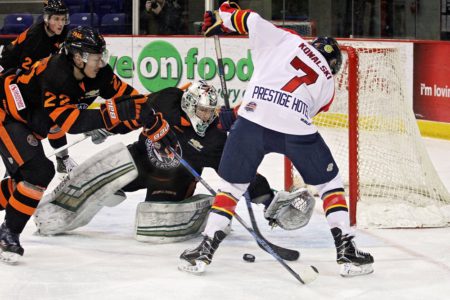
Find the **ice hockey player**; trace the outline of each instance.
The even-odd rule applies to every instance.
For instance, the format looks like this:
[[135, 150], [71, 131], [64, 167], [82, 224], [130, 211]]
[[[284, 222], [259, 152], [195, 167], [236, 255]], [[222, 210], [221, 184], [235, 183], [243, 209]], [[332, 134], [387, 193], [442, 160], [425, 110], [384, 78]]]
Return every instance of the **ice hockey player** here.
[[[22, 33], [2, 51], [0, 62], [0, 73], [4, 73], [9, 74], [14, 73], [19, 73], [23, 71], [28, 71], [35, 62], [48, 56], [57, 53], [67, 34], [67, 26], [69, 23], [69, 10], [61, 0], [49, 0], [44, 3], [43, 14], [43, 20], [36, 23]], [[56, 153], [57, 171], [61, 173], [66, 173], [76, 166], [75, 162], [68, 154], [67, 150]], [[52, 128], [48, 136], [49, 141], [51, 146], [55, 149], [59, 148], [67, 144], [67, 140], [65, 135], [56, 124]]]
[[[64, 233], [87, 224], [103, 206], [115, 206], [125, 199], [122, 192], [115, 193], [119, 189], [129, 192], [146, 189], [145, 201], [138, 205], [136, 216], [136, 240], [157, 243], [175, 242], [188, 239], [199, 234], [204, 226], [207, 214], [211, 207], [213, 196], [197, 194], [193, 196], [197, 181], [173, 156], [161, 155], [154, 144], [140, 134], [138, 141], [126, 147], [115, 145], [90, 158], [78, 167], [50, 194], [40, 204], [35, 214], [35, 221], [39, 233], [44, 235]], [[203, 80], [194, 82], [186, 91], [176, 88], [166, 88], [149, 96], [149, 104], [164, 116], [177, 136], [183, 158], [200, 174], [204, 168], [209, 167], [217, 170], [227, 136], [226, 132], [220, 127], [216, 113], [220, 105], [215, 88]], [[292, 222], [282, 216], [292, 212], [289, 208], [290, 200], [298, 199], [298, 192], [289, 193], [282, 191], [274, 195], [266, 179], [258, 174], [248, 189], [248, 197], [255, 203], [264, 203], [272, 212], [267, 217], [289, 231], [305, 225], [297, 224], [286, 229]], [[133, 163], [137, 170], [125, 170], [125, 166]], [[309, 207], [309, 219], [314, 203], [314, 199]]]
[[363, 275], [373, 272], [372, 265], [374, 261], [372, 256], [357, 249], [354, 240], [354, 234], [349, 224], [348, 210], [343, 185], [338, 168], [329, 149], [311, 120], [317, 113], [327, 110], [333, 100], [335, 90], [333, 76], [338, 72], [342, 62], [342, 57], [338, 44], [333, 38], [320, 37], [309, 43], [294, 33], [277, 27], [250, 10], [241, 10], [237, 4], [225, 1], [217, 12], [205, 12], [204, 28], [206, 36], [232, 31], [241, 34], [249, 34], [249, 43], [254, 61], [255, 71], [249, 83], [235, 122], [226, 143], [219, 168], [219, 175], [222, 180], [204, 231], [204, 239], [197, 248], [184, 251], [181, 255], [180, 270], [191, 272], [203, 272], [211, 262], [214, 253], [226, 236], [224, 230], [231, 220], [238, 200], [247, 188], [252, 177], [266, 153], [275, 152], [286, 155], [292, 162], [306, 183], [316, 187], [323, 201], [323, 208], [334, 239], [337, 252], [337, 263], [341, 265], [341, 276]]
[[[17, 262], [24, 251], [19, 242], [19, 236], [30, 217], [34, 212], [45, 190], [55, 174], [54, 165], [45, 155], [41, 140], [47, 136], [53, 124], [57, 124], [64, 132], [76, 134], [102, 128], [117, 133], [125, 133], [144, 125], [144, 133], [148, 138], [161, 141], [163, 145], [171, 145], [171, 133], [165, 125], [164, 120], [157, 116], [151, 108], [145, 105], [147, 99], [141, 95], [131, 96], [138, 93], [135, 89], [119, 79], [107, 64], [106, 47], [103, 37], [94, 29], [80, 26], [69, 31], [61, 53], [36, 62], [28, 72], [23, 72], [17, 76], [13, 74], [2, 79], [0, 83], [0, 99], [5, 99], [1, 102], [0, 113], [0, 153], [10, 177], [5, 177], [0, 184], [0, 205], [5, 211], [5, 221], [0, 227], [0, 260], [12, 263]], [[109, 100], [98, 110], [86, 109], [97, 95]]]

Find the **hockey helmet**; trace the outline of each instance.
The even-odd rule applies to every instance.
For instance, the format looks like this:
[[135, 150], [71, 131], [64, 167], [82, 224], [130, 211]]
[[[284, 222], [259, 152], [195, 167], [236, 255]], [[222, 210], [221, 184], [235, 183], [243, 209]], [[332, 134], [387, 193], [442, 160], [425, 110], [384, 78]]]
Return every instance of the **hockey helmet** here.
[[339, 46], [337, 42], [334, 38], [330, 37], [318, 37], [312, 41], [311, 45], [315, 48], [325, 57], [332, 72], [332, 74], [337, 74], [341, 68], [342, 62], [342, 55]]
[[102, 60], [105, 66], [108, 61], [108, 52], [106, 48], [106, 44], [104, 39], [102, 35], [96, 29], [86, 26], [79, 26], [70, 30], [64, 42], [64, 47], [66, 54], [72, 54], [79, 53], [82, 57], [84, 62], [87, 63], [88, 62], [89, 54], [102, 54]]
[[195, 82], [183, 93], [181, 103], [181, 109], [186, 113], [189, 118], [193, 128], [199, 136], [204, 136], [207, 129], [217, 116], [217, 111], [219, 107], [218, 95], [215, 88], [203, 80]]
[[66, 21], [65, 25], [67, 25], [70, 23], [69, 18], [69, 11], [66, 5], [60, 0], [49, 0], [45, 2], [44, 3], [43, 13], [44, 19], [47, 23], [48, 21], [52, 15], [65, 15], [66, 17]]

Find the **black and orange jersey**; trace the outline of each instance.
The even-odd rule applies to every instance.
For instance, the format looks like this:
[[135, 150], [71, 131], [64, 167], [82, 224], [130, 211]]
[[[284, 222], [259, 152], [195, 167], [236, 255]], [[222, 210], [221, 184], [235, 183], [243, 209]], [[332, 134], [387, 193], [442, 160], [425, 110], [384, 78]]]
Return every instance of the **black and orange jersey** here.
[[[113, 98], [124, 95], [139, 94], [136, 90], [116, 76], [109, 64], [98, 72], [96, 78], [85, 77], [80, 81], [74, 77], [74, 66], [72, 60], [64, 54], [58, 54], [36, 62], [29, 71], [18, 76], [10, 75], [4, 80], [5, 102], [4, 107], [8, 114], [17, 120], [28, 124], [29, 128], [42, 137], [46, 137], [51, 127], [56, 123], [64, 132], [73, 133], [81, 133], [95, 129], [104, 128], [104, 124], [99, 110], [86, 108], [99, 96], [105, 99]], [[125, 127], [126, 132], [140, 127], [137, 123], [124, 122], [120, 127]], [[125, 133], [122, 129], [119, 133]]]
[[32, 25], [32, 26], [20, 34], [16, 39], [3, 49], [0, 60], [0, 72], [2, 69], [5, 71], [12, 68], [25, 70], [29, 70], [35, 62], [59, 51], [60, 44], [62, 44], [67, 33], [66, 26], [60, 35], [54, 35], [50, 38], [45, 31], [45, 25], [44, 21], [42, 21]]

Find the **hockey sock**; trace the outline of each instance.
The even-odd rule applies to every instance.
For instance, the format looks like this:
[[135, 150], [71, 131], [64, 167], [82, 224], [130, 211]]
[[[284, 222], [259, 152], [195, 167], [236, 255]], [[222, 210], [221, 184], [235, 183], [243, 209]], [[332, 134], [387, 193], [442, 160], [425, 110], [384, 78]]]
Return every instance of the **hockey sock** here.
[[205, 229], [203, 233], [209, 237], [213, 238], [216, 231], [220, 230], [224, 231], [226, 227], [230, 224], [231, 220], [234, 215], [236, 206], [238, 201], [231, 195], [227, 193], [219, 192], [215, 197], [214, 202], [211, 209]]
[[336, 189], [327, 192], [323, 194], [322, 198], [323, 202], [323, 208], [330, 228], [338, 227], [342, 230], [342, 234], [351, 234], [351, 229], [349, 223], [349, 219], [348, 208], [344, 194], [344, 189]]
[[64, 131], [63, 131], [57, 126], [55, 126], [50, 129], [50, 133], [48, 134], [48, 138], [49, 142], [53, 149], [57, 149], [66, 145], [67, 143], [67, 139]]
[[16, 189], [10, 197], [6, 209], [6, 226], [14, 233], [21, 233], [23, 230], [27, 222], [33, 214], [38, 204], [44, 193], [44, 189], [33, 185], [23, 181], [22, 181], [17, 184]]
[[10, 177], [6, 177], [1, 181], [0, 186], [0, 210], [4, 210], [8, 204], [8, 200], [13, 192], [14, 188], [14, 182]]

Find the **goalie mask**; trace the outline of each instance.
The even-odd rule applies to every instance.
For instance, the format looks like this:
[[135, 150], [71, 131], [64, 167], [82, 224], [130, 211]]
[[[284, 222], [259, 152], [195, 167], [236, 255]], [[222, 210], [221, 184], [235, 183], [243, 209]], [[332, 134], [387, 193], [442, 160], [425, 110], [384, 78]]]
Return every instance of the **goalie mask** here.
[[219, 108], [218, 97], [216, 90], [212, 85], [208, 85], [206, 81], [200, 80], [201, 81], [195, 82], [184, 92], [181, 102], [182, 110], [186, 113], [189, 118], [193, 128], [199, 136], [203, 137], [208, 127], [214, 120], [217, 116], [216, 111]]
[[311, 45], [319, 51], [325, 58], [331, 70], [333, 75], [337, 74], [341, 68], [342, 62], [342, 55], [339, 46], [337, 42], [334, 38], [328, 37], [318, 37], [310, 43]]

